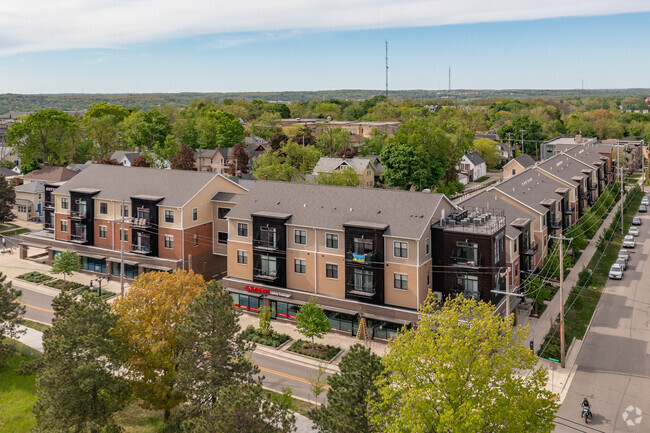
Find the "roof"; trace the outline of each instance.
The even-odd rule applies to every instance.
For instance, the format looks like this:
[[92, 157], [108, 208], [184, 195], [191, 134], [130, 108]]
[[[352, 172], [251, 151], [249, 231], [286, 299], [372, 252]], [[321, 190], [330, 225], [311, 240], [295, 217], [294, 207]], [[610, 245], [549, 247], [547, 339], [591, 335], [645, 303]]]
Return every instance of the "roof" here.
[[238, 202], [242, 195], [243, 194], [239, 194], [224, 192], [218, 192], [218, 193], [214, 195], [211, 199], [211, 201], [225, 202], [229, 202], [236, 203]]
[[51, 181], [57, 182], [58, 181], [66, 181], [71, 179], [79, 173], [64, 167], [50, 166], [46, 166], [38, 170], [33, 171], [23, 176], [24, 179]]
[[[572, 157], [562, 154], [558, 154], [537, 165], [537, 167], [573, 185], [578, 185], [574, 178], [577, 177], [583, 178], [588, 176], [581, 171], [585, 169], [585, 164], [576, 160]], [[590, 168], [595, 170], [595, 166]]]
[[289, 224], [301, 226], [314, 227], [337, 230], [342, 230], [345, 224], [367, 223], [368, 227], [375, 224], [388, 225], [385, 235], [414, 239], [418, 239], [429, 226], [431, 217], [435, 214], [442, 201], [447, 200], [443, 194], [381, 189], [366, 189], [351, 187], [268, 181], [257, 181], [254, 188], [241, 198], [238, 203], [228, 215], [231, 219], [250, 219], [253, 214], [274, 213], [291, 215]]
[[216, 149], [196, 149], [194, 153], [194, 157], [197, 158], [212, 158], [217, 151]]
[[0, 167], [0, 175], [2, 175], [6, 177], [10, 177], [19, 176], [19, 174], [10, 169], [9, 169], [5, 167]]
[[134, 159], [140, 155], [140, 153], [138, 152], [126, 151], [115, 151], [111, 156], [110, 158], [113, 159], [117, 160], [119, 162], [122, 158], [126, 158], [129, 162], [133, 162]]
[[85, 163], [81, 164], [75, 163], [71, 164], [66, 167], [67, 168], [76, 172], [79, 172], [83, 170], [93, 163], [91, 162], [93, 161], [88, 161]]
[[365, 156], [365, 158], [367, 158], [371, 160], [375, 168], [375, 175], [380, 176], [384, 174], [385, 172], [385, 166], [381, 163], [379, 155], [370, 154]]
[[509, 178], [495, 186], [494, 188], [514, 198], [523, 203], [527, 206], [534, 209], [539, 213], [544, 214], [548, 212], [548, 208], [540, 203], [544, 201], [551, 199], [558, 201], [562, 200], [562, 196], [555, 191], [565, 185], [535, 170], [526, 170], [515, 176]]
[[513, 159], [515, 161], [521, 165], [522, 167], [527, 168], [535, 164], [535, 160], [529, 155], [527, 154], [523, 154]]
[[116, 201], [127, 200], [135, 196], [144, 196], [165, 197], [159, 204], [164, 206], [181, 207], [214, 178], [221, 175], [213, 173], [182, 170], [168, 170], [152, 168], [133, 167], [99, 164], [93, 164], [58, 189], [53, 193], [67, 195], [72, 190], [95, 189], [100, 191], [93, 198]]
[[16, 205], [23, 205], [30, 206], [34, 204], [30, 201], [25, 199], [16, 199], [15, 202]]
[[362, 171], [372, 164], [371, 160], [368, 158], [335, 158], [321, 157], [313, 170], [313, 174], [324, 173], [330, 173], [342, 167], [345, 168], [346, 166], [351, 167], [356, 171]]
[[470, 162], [476, 166], [482, 164], [486, 162], [477, 152], [470, 152], [466, 154], [465, 155], [465, 156]]
[[509, 238], [514, 239], [518, 237], [521, 233], [522, 232], [518, 229], [510, 225], [507, 225], [506, 228], [506, 236]]
[[30, 182], [22, 185], [16, 186], [14, 188], [16, 192], [31, 193], [37, 193], [44, 192], [44, 182], [34, 181], [36, 182]]
[[466, 208], [472, 206], [486, 208], [497, 208], [503, 210], [506, 218], [506, 235], [513, 235], [513, 231], [510, 224], [514, 221], [520, 219], [525, 219], [532, 220], [530, 213], [519, 208], [507, 201], [497, 192], [492, 189], [490, 189], [474, 196], [459, 204]]

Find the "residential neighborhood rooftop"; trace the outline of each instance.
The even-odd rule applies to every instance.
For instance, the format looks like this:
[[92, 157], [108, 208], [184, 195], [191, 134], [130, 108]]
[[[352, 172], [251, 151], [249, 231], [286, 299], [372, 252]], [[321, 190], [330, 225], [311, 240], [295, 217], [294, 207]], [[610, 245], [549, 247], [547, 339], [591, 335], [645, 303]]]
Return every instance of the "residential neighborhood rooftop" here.
[[24, 175], [23, 178], [32, 180], [55, 181], [53, 182], [62, 181], [66, 181], [71, 179], [77, 175], [78, 173], [65, 167], [51, 166], [48, 165], [38, 170], [33, 171]]

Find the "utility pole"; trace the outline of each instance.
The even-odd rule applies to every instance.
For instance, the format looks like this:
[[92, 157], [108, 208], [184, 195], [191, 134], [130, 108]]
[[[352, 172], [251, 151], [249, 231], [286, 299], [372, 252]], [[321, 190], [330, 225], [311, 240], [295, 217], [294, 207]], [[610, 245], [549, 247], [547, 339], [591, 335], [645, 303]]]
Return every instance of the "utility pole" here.
[[385, 93], [386, 98], [388, 98], [389, 87], [388, 80], [388, 73], [389, 69], [388, 60], [388, 43], [386, 39], [385, 44], [385, 72], [386, 76], [385, 81], [386, 81], [385, 86], [386, 86]]
[[525, 153], [524, 150], [524, 134], [525, 130], [521, 129], [523, 130], [520, 131], [522, 135], [521, 142], [521, 148], [520, 150], [522, 154]]
[[565, 339], [564, 316], [564, 302], [563, 291], [564, 275], [563, 258], [564, 254], [563, 247], [563, 242], [566, 240], [572, 241], [574, 238], [566, 238], [562, 235], [558, 236], [550, 236], [550, 238], [557, 239], [560, 241], [559, 253], [560, 265], [560, 284], [559, 286], [560, 300], [560, 355], [561, 365], [563, 369], [565, 366]]
[[505, 272], [501, 272], [502, 267], [499, 271], [499, 277], [505, 277], [505, 281], [506, 289], [505, 291], [497, 290], [492, 290], [491, 293], [498, 294], [502, 294], [506, 296], [506, 308], [505, 317], [507, 318], [510, 314], [510, 296], [516, 296], [521, 298], [525, 297], [523, 293], [515, 293], [510, 291], [509, 284], [509, 269], [506, 265]]
[[120, 240], [120, 281], [121, 293], [122, 299], [124, 296], [124, 237], [124, 225], [125, 221], [124, 216], [124, 209], [125, 203], [122, 199], [122, 204], [120, 209], [121, 217]]
[[620, 216], [621, 220], [620, 223], [621, 229], [621, 233], [624, 237], [624, 226], [623, 222], [624, 218], [624, 192], [625, 192], [624, 188], [623, 167], [620, 161], [620, 143], [617, 146], [617, 157], [619, 166], [620, 174], [620, 192], [621, 196], [620, 201]]

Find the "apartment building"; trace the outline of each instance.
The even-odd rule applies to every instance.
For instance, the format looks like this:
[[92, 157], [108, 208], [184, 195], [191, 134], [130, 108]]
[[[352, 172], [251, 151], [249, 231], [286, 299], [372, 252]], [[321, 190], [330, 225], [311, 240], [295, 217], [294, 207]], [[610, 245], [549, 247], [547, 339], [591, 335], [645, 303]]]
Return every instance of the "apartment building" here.
[[47, 249], [50, 261], [60, 252], [72, 248], [80, 255], [83, 270], [120, 276], [120, 251], [125, 250], [125, 277], [133, 278], [149, 270], [172, 270], [178, 268], [192, 269], [209, 279], [223, 271], [227, 263], [224, 257], [214, 255], [212, 249], [213, 219], [210, 199], [220, 192], [242, 193], [247, 190], [219, 174], [177, 170], [167, 170], [93, 164], [57, 189], [52, 185], [50, 191], [46, 190], [46, 208], [49, 212], [47, 229], [20, 236], [21, 258], [28, 258], [30, 247]]
[[503, 178], [505, 179], [517, 175], [526, 170], [535, 164], [535, 160], [531, 156], [527, 154], [523, 154], [506, 163], [502, 168]]
[[220, 194], [215, 197], [215, 206], [226, 206], [229, 200], [237, 202], [227, 214], [228, 234], [227, 246], [228, 268], [227, 275], [222, 281], [238, 306], [254, 312], [263, 305], [271, 305], [277, 318], [294, 319], [297, 309], [312, 297], [316, 298], [329, 317], [333, 329], [355, 334], [361, 317], [366, 319], [371, 336], [375, 338], [392, 337], [400, 326], [417, 321], [418, 308], [435, 284], [432, 278], [432, 226], [445, 215], [450, 215], [456, 208], [444, 195], [439, 194], [278, 182], [258, 181], [248, 194]]
[[545, 160], [550, 158], [557, 154], [561, 153], [574, 147], [577, 145], [592, 145], [597, 143], [597, 137], [584, 137], [578, 134], [578, 135], [572, 137], [568, 136], [560, 136], [545, 142], [540, 145], [540, 159]]

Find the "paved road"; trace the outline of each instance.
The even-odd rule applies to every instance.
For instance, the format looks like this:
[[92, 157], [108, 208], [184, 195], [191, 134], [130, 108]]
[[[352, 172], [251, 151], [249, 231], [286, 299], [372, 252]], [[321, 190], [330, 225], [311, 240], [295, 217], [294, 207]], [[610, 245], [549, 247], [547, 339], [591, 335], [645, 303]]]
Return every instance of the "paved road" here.
[[20, 301], [26, 308], [25, 318], [36, 321], [50, 324], [53, 318], [53, 312], [51, 304], [53, 297], [42, 293], [31, 290], [14, 283], [13, 286], [23, 291], [22, 297]]
[[[591, 325], [576, 361], [578, 368], [563, 404], [558, 413], [556, 432], [565, 433], [578, 431], [593, 432], [650, 432], [650, 264], [648, 260], [650, 249], [650, 217], [644, 216], [636, 247], [631, 255], [630, 266], [621, 281], [610, 280], [600, 300]], [[593, 407], [593, 421], [586, 427], [579, 414], [579, 404], [586, 395]]]

